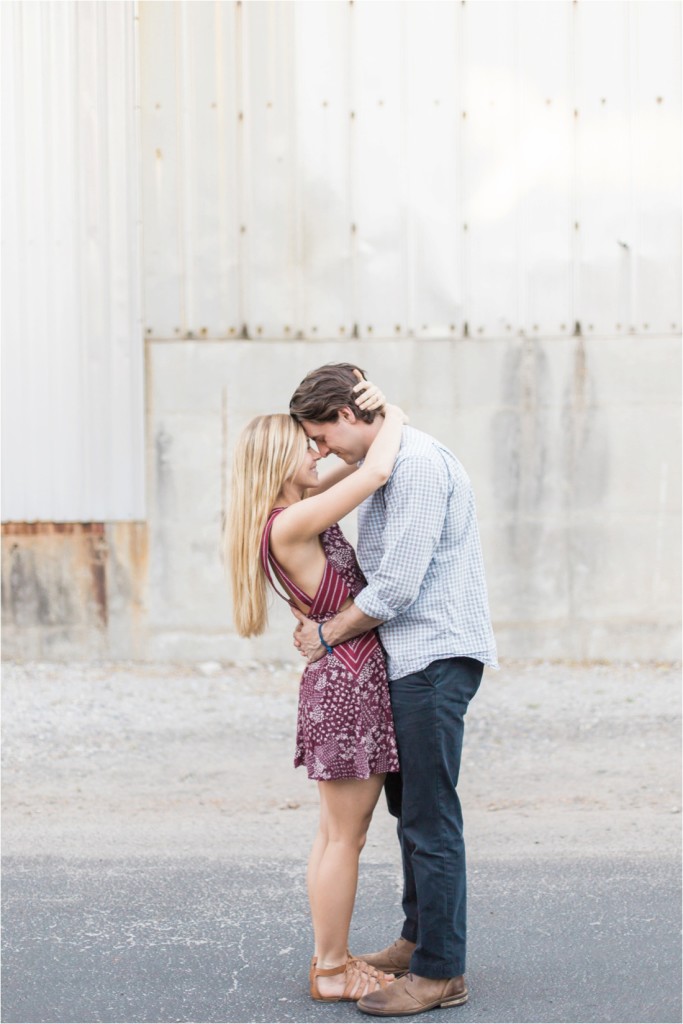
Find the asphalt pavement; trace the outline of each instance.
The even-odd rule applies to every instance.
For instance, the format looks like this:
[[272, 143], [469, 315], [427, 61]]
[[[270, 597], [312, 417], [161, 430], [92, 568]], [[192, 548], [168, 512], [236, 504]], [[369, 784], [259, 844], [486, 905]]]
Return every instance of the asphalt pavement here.
[[[298, 860], [176, 859], [169, 857], [135, 859], [7, 857], [4, 869], [3, 1022], [325, 1022], [370, 1021], [352, 1004], [313, 1004], [306, 991], [311, 942], [302, 863]], [[499, 860], [470, 864], [469, 895], [470, 937], [468, 979], [471, 1000], [464, 1006], [422, 1014], [423, 1022], [681, 1022], [680, 871], [674, 858], [568, 858]], [[400, 925], [399, 884], [395, 865], [363, 865], [350, 946], [356, 954], [381, 947], [397, 936]]]

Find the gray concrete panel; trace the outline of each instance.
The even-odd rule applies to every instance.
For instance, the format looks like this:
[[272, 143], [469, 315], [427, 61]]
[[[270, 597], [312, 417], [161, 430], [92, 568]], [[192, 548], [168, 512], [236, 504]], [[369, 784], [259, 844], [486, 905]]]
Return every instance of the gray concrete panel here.
[[[117, 611], [102, 622], [83, 613], [69, 618], [59, 608], [84, 605], [77, 577], [61, 572], [23, 537], [29, 590], [43, 593], [51, 623], [28, 602], [16, 616], [10, 569], [14, 538], [4, 537], [7, 570], [3, 595], [6, 654], [12, 657], [100, 657], [238, 661], [290, 657], [290, 615], [274, 600], [270, 630], [262, 637], [242, 641], [232, 627], [228, 584], [221, 563], [221, 525], [228, 503], [232, 452], [239, 432], [255, 414], [287, 410], [290, 394], [309, 369], [329, 361], [357, 361], [408, 413], [413, 425], [435, 435], [454, 450], [471, 477], [476, 495], [493, 618], [502, 657], [676, 660], [680, 655], [680, 343], [676, 337], [540, 338], [344, 341], [149, 341], [147, 363], [147, 478], [149, 519], [145, 525], [144, 550], [131, 551], [131, 537], [106, 523], [103, 562], [109, 606]], [[352, 542], [355, 538], [355, 516], [343, 523]]]

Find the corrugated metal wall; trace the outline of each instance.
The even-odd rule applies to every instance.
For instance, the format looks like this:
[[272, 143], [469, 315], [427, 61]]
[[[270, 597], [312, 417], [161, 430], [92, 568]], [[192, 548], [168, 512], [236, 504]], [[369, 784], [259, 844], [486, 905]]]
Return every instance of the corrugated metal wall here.
[[136, 103], [137, 83], [134, 4], [125, 2], [40, 3], [2, 3], [2, 21], [3, 412], [2, 453], [3, 464], [2, 521], [71, 521], [133, 520], [145, 517], [144, 472], [144, 404], [139, 241], [140, 229], [139, 148]]
[[[144, 516], [142, 290], [145, 338], [327, 338], [569, 336], [578, 322], [586, 335], [680, 331], [680, 4], [676, 2], [406, 2], [402, 3], [168, 2], [141, 2], [138, 48], [134, 3], [3, 3], [3, 405], [3, 520], [129, 520]], [[141, 139], [135, 121], [138, 100], [142, 106]]]
[[680, 4], [676, 2], [384, 2], [351, 3], [140, 3], [143, 133], [145, 327], [148, 338], [317, 338], [426, 336], [569, 336], [578, 321], [587, 335], [680, 331]]

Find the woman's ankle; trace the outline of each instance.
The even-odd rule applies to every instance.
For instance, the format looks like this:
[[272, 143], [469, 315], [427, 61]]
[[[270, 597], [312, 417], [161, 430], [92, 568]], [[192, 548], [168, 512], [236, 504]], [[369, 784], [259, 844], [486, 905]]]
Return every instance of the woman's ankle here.
[[319, 970], [332, 970], [346, 963], [348, 959], [348, 953], [345, 951], [339, 954], [334, 952], [328, 953], [327, 955], [323, 956], [318, 955], [316, 965]]

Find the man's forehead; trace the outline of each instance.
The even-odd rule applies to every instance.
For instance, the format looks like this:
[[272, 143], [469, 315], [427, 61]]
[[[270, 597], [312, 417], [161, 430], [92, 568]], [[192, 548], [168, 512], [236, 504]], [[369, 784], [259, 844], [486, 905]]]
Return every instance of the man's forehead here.
[[314, 440], [317, 438], [324, 438], [326, 428], [329, 428], [332, 424], [321, 422], [302, 420], [301, 424], [307, 436]]

